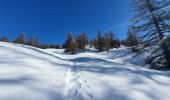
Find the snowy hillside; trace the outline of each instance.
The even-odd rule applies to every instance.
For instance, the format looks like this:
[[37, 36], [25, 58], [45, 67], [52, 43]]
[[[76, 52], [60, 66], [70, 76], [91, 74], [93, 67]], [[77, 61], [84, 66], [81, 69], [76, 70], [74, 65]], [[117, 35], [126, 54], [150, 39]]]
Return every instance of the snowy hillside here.
[[130, 51], [126, 48], [122, 48], [113, 50], [108, 54], [104, 52], [102, 53], [98, 53], [92, 50], [88, 52], [75, 55], [68, 55], [63, 53], [63, 50], [44, 50], [26, 46], [7, 43], [0, 43], [0, 100], [169, 100], [170, 96], [170, 72], [163, 72], [145, 69], [140, 67], [143, 63], [142, 59], [148, 54], [142, 54], [144, 55], [133, 57], [135, 56], [130, 55]]

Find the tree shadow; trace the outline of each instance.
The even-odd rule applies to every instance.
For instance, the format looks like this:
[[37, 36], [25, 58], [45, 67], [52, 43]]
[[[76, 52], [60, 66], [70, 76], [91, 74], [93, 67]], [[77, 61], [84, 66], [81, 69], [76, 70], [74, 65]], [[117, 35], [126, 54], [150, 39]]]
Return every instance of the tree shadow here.
[[[57, 92], [57, 88], [51, 87], [53, 86], [49, 87], [50, 88], [40, 86], [41, 82], [42, 81], [38, 80], [31, 76], [23, 75], [24, 76], [16, 77], [6, 78], [4, 79], [0, 78], [0, 85], [2, 86], [6, 85], [4, 86], [11, 86], [15, 87], [19, 86], [24, 88], [25, 90], [26, 88], [26, 91], [20, 92], [16, 93], [18, 92], [14, 93], [17, 94], [17, 95], [9, 97], [10, 96], [6, 96], [2, 98], [6, 100], [8, 99], [13, 100], [14, 98], [18, 98], [18, 99], [20, 98], [27, 99], [29, 98], [25, 98], [29, 96], [26, 94], [25, 93], [29, 91], [31, 91], [33, 93], [38, 93], [41, 99], [41, 96], [48, 98], [48, 100], [64, 100], [64, 97], [61, 92], [60, 94], [58, 90]], [[30, 95], [33, 97], [34, 97], [34, 95]]]
[[6, 78], [4, 79], [0, 78], [0, 84], [2, 85], [3, 84], [7, 85], [12, 84], [16, 84], [14, 85], [19, 84], [17, 85], [22, 84], [27, 81], [34, 80], [28, 76], [24, 76], [22, 77], [18, 77], [10, 78]]
[[[79, 57], [81, 58], [71, 59], [71, 61], [75, 61], [79, 64], [77, 64], [79, 71], [83, 71], [88, 72], [101, 74], [110, 75], [116, 75], [122, 73], [127, 74], [127, 76], [129, 75], [133, 75], [135, 78], [135, 76], [137, 77], [132, 80], [132, 84], [143, 84], [144, 82], [144, 81], [140, 79], [141, 78], [137, 76], [142, 76], [146, 78], [147, 79], [149, 79], [158, 84], [163, 85], [169, 85], [170, 87], [170, 84], [166, 83], [167, 82], [162, 82], [158, 80], [157, 80], [153, 77], [157, 76], [161, 76], [165, 78], [169, 78], [170, 74], [169, 72], [164, 72], [152, 70], [148, 69], [131, 67], [129, 65], [127, 66], [123, 64], [120, 64], [103, 59], [97, 58]], [[83, 63], [81, 62], [86, 62], [87, 64], [80, 64], [78, 63]], [[98, 62], [96, 63], [94, 65], [94, 62]], [[102, 62], [103, 64], [100, 63]]]
[[94, 63], [92, 62], [102, 63], [109, 64], [113, 64], [114, 62], [103, 59], [99, 58], [95, 58], [83, 57], [78, 57], [80, 58], [70, 59], [68, 60], [70, 61], [80, 63]]

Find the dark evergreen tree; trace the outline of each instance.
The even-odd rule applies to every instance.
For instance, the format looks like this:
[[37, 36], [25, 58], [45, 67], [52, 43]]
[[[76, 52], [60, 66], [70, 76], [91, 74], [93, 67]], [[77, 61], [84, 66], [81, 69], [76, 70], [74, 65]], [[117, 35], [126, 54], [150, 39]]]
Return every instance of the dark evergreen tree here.
[[63, 46], [63, 48], [67, 49], [69, 46], [69, 45], [73, 38], [73, 34], [70, 32], [67, 34], [67, 38]]

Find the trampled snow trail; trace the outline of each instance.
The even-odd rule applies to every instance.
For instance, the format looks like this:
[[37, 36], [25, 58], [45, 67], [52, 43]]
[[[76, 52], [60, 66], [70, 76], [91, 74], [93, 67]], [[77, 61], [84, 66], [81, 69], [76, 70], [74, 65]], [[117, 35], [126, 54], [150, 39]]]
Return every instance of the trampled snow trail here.
[[65, 100], [89, 100], [93, 98], [93, 95], [82, 89], [86, 88], [90, 88], [89, 85], [86, 85], [87, 81], [85, 79], [84, 82], [82, 77], [80, 77], [79, 67], [80, 67], [82, 66], [78, 66], [77, 62], [74, 58], [71, 65], [70, 64], [70, 69], [67, 74], [66, 89], [65, 87], [66, 91], [66, 94], [65, 92], [66, 97]]
[[67, 84], [66, 89], [66, 100], [75, 100], [79, 99], [80, 100], [84, 100], [80, 92], [81, 86], [82, 85], [79, 80], [80, 76], [79, 75], [79, 71], [78, 67], [76, 63], [76, 61], [75, 61], [70, 65], [70, 69], [67, 74], [67, 77], [66, 86]]

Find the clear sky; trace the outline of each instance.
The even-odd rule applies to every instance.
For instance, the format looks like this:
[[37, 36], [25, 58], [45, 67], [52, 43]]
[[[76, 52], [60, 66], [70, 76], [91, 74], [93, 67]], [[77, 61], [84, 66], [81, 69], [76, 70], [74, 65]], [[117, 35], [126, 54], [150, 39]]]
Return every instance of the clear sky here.
[[130, 11], [128, 7], [129, 3], [130, 0], [0, 0], [0, 36], [6, 35], [11, 38], [9, 39], [13, 39], [19, 34], [17, 33], [24, 32], [28, 38], [32, 35], [35, 35], [39, 37], [41, 42], [44, 43], [63, 43], [65, 40], [67, 33], [71, 31], [72, 32], [76, 35], [82, 32], [87, 32], [90, 38], [92, 38], [96, 36], [96, 30], [100, 29], [102, 32], [111, 30], [116, 33], [117, 37], [122, 38], [120, 39], [125, 38], [125, 36], [127, 29], [129, 21], [131, 17]]

